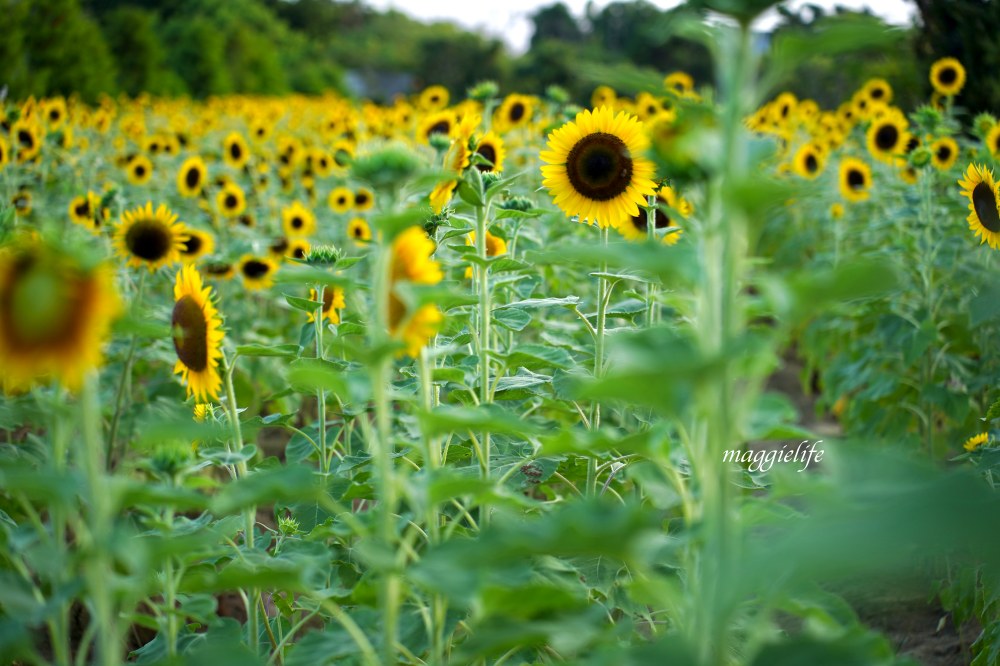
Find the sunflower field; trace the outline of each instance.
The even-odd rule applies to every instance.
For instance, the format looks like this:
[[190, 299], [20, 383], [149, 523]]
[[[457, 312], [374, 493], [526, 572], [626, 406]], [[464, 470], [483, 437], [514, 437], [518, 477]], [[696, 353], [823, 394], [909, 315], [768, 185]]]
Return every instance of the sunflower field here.
[[[935, 93], [910, 109], [894, 105], [893, 81], [873, 77], [831, 109], [772, 84], [809, 55], [893, 43], [895, 32], [856, 15], [808, 37], [787, 33], [763, 48], [749, 24], [770, 2], [705, 1], [713, 16], [694, 14], [679, 28], [711, 53], [716, 85], [697, 86], [689, 74], [603, 68], [587, 106], [553, 86], [543, 95], [518, 94], [485, 80], [460, 97], [435, 84], [385, 105], [338, 96], [105, 97], [90, 105], [73, 96], [1, 100], [0, 129], [0, 662], [21, 665], [211, 664], [215, 666], [530, 664], [749, 666], [1000, 663], [1000, 398], [993, 381], [1000, 370], [1000, 264], [999, 121], [961, 105], [969, 63], [942, 56], [925, 75]], [[872, 609], [877, 598], [887, 614], [932, 613], [923, 638], [952, 640], [932, 658]]]

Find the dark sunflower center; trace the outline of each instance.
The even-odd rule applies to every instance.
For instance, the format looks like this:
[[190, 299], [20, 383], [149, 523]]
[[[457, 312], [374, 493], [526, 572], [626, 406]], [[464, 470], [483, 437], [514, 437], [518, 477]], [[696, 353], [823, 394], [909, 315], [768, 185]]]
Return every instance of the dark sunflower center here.
[[255, 226], [254, 219], [249, 215], [241, 215], [238, 220], [243, 226], [251, 228]]
[[974, 187], [972, 194], [972, 202], [977, 216], [981, 224], [988, 230], [995, 233], [1000, 232], [1000, 212], [998, 212], [997, 202], [994, 191], [987, 183], [981, 182]]
[[238, 205], [238, 200], [236, 195], [230, 193], [225, 196], [224, 200], [224, 204], [225, 208], [230, 209], [235, 209]]
[[293, 252], [293, 257], [297, 259], [304, 259], [306, 255], [305, 248], [300, 245], [295, 248]]
[[[658, 206], [655, 211], [655, 216], [654, 229], [663, 229], [672, 226], [672, 222], [670, 218], [660, 207], [664, 202], [658, 198], [657, 201]], [[646, 211], [640, 210], [639, 215], [631, 217], [632, 223], [635, 228], [645, 233], [648, 231], [648, 220]]]
[[190, 168], [185, 175], [185, 183], [188, 188], [194, 188], [198, 186], [200, 182], [201, 178], [200, 172], [195, 168]]
[[477, 164], [475, 167], [481, 171], [489, 171], [496, 165], [496, 152], [494, 146], [487, 144], [483, 144], [477, 149], [477, 153], [489, 161], [491, 164]]
[[524, 104], [520, 102], [516, 102], [511, 106], [510, 110], [509, 117], [511, 121], [516, 122], [523, 118], [526, 112], [526, 109]]
[[235, 160], [239, 160], [242, 156], [242, 147], [237, 143], [235, 142], [230, 145], [230, 153], [231, 157]]
[[250, 260], [242, 265], [242, 271], [245, 276], [252, 279], [256, 279], [264, 276], [269, 272], [270, 268], [268, 264], [264, 262], [256, 260]]
[[36, 256], [24, 255], [17, 260], [11, 272], [9, 285], [0, 296], [0, 320], [3, 324], [6, 335], [15, 348], [29, 350], [33, 348], [53, 347], [73, 340], [78, 323], [85, 318], [83, 311], [89, 299], [89, 281], [76, 279], [76, 275], [58, 273], [40, 266]]
[[138, 177], [143, 177], [146, 173], [146, 169], [142, 164], [134, 166], [134, 174]]
[[362, 226], [358, 225], [353, 228], [353, 233], [354, 237], [359, 238], [363, 237], [363, 231]]
[[131, 253], [141, 259], [152, 262], [160, 260], [170, 252], [173, 238], [169, 229], [159, 221], [153, 220], [140, 220], [131, 226], [126, 234], [125, 241], [126, 246]]
[[342, 206], [346, 205], [347, 201], [346, 196], [338, 196], [336, 200], [338, 206]]
[[357, 193], [355, 200], [356, 204], [360, 206], [367, 204], [368, 200], [368, 195], [364, 193]]
[[919, 139], [915, 136], [911, 136], [906, 145], [905, 150], [907, 154], [911, 152], [918, 147], [920, 143]]
[[182, 252], [187, 255], [193, 255], [198, 253], [201, 249], [203, 245], [201, 237], [196, 234], [191, 234], [184, 242], [184, 247]]
[[60, 117], [60, 112], [54, 109], [49, 112], [49, 117], [51, 121], [58, 121]]
[[76, 216], [82, 218], [89, 217], [90, 213], [90, 207], [88, 201], [84, 201], [77, 204], [74, 208], [74, 212]]
[[333, 295], [333, 287], [328, 287], [324, 289], [323, 296], [323, 304], [322, 311], [325, 313], [330, 311], [332, 305], [334, 293]]
[[172, 316], [173, 340], [176, 352], [180, 361], [191, 370], [196, 372], [204, 370], [208, 364], [207, 323], [204, 312], [199, 304], [189, 295], [185, 295], [175, 303]]
[[805, 167], [808, 173], [813, 173], [818, 170], [819, 164], [816, 156], [810, 153], [806, 155], [805, 162]]
[[955, 82], [958, 77], [957, 70], [952, 67], [945, 67], [939, 71], [938, 78], [939, 82], [947, 85]]
[[878, 148], [883, 151], [889, 151], [895, 148], [899, 141], [900, 137], [899, 131], [894, 125], [886, 124], [878, 128], [875, 135], [875, 143]]
[[863, 188], [865, 183], [865, 176], [859, 169], [852, 169], [848, 171], [847, 178], [847, 185], [853, 190], [858, 190]]
[[625, 143], [615, 135], [603, 132], [596, 132], [585, 137], [576, 143], [567, 155], [566, 166], [568, 179], [575, 190], [588, 199], [599, 201], [611, 200], [625, 192], [631, 182], [633, 170], [633, 161]]
[[428, 137], [429, 136], [436, 133], [448, 134], [450, 130], [450, 124], [447, 120], [443, 120], [436, 123], [430, 127], [427, 133]]
[[870, 94], [871, 98], [876, 100], [880, 99], [884, 97], [886, 91], [880, 87], [876, 87], [871, 90]]
[[300, 217], [296, 216], [291, 219], [291, 223], [292, 228], [297, 229], [301, 229], [304, 225], [304, 220]]
[[943, 162], [947, 162], [950, 158], [952, 154], [951, 148], [947, 145], [943, 145], [938, 148], [936, 155], [939, 161]]
[[18, 141], [20, 145], [24, 147], [29, 149], [34, 146], [34, 135], [30, 132], [26, 130], [20, 130], [17, 135]]
[[271, 250], [277, 253], [282, 254], [286, 251], [288, 247], [288, 240], [282, 237], [274, 241], [271, 245]]
[[224, 275], [228, 274], [232, 267], [228, 264], [222, 263], [209, 264], [209, 265], [205, 267], [206, 273], [213, 275]]

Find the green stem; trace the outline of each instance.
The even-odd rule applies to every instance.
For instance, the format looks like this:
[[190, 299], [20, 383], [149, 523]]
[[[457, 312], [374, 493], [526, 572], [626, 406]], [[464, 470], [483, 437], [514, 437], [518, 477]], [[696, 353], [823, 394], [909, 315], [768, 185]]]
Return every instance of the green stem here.
[[[593, 372], [595, 379], [602, 378], [604, 371], [605, 342], [606, 334], [606, 315], [609, 298], [609, 286], [607, 278], [600, 276], [598, 280], [597, 311], [597, 318], [595, 332], [595, 344]], [[597, 485], [597, 459], [589, 456], [587, 466], [587, 472], [585, 493], [588, 497], [596, 495]], [[601, 405], [596, 399], [592, 406], [590, 421], [590, 428], [595, 431], [599, 429], [601, 420]], [[609, 228], [605, 227], [601, 229], [601, 244], [607, 249], [609, 238]], [[605, 261], [600, 268], [602, 273], [607, 273], [607, 265]]]
[[[175, 573], [173, 557], [168, 556], [165, 566], [164, 576], [165, 580], [165, 600], [167, 635], [167, 645], [168, 655], [177, 656], [178, 620], [176, 609], [176, 587], [177, 583]], [[174, 508], [168, 508], [165, 513], [164, 519], [169, 531], [173, 532]]]
[[[69, 631], [69, 602], [61, 602], [50, 630], [53, 652], [55, 663], [64, 666], [71, 664], [71, 655]], [[67, 438], [68, 434], [65, 422], [57, 407], [53, 405], [53, 410], [56, 414], [53, 426], [53, 439], [52, 463], [57, 475], [62, 475], [66, 469]], [[57, 502], [52, 505], [53, 537], [57, 547], [64, 555], [67, 550], [67, 518], [65, 506]], [[66, 579], [64, 573], [60, 573], [58, 580], [63, 583]]]
[[[129, 349], [118, 386], [115, 401], [115, 409], [111, 423], [109, 432], [106, 466], [110, 469], [115, 463], [118, 456], [117, 439], [120, 423], [121, 415], [124, 408], [124, 399], [131, 375], [138, 338], [134, 334], [130, 341]], [[139, 283], [136, 290], [135, 307], [141, 306], [145, 285], [147, 271], [141, 271], [139, 278]]]
[[[324, 388], [320, 386], [317, 390], [317, 406], [319, 434], [319, 443], [321, 460], [320, 465], [321, 472], [326, 479], [330, 472], [330, 458], [327, 445], [326, 420], [326, 397]], [[321, 305], [314, 317], [315, 328], [316, 358], [321, 360], [324, 358], [323, 337], [324, 325], [323, 321], [324, 313]], [[316, 289], [318, 296], [317, 300], [322, 304], [324, 301], [324, 293], [325, 285], [317, 284]]]
[[85, 378], [80, 398], [81, 424], [84, 446], [84, 463], [87, 482], [89, 506], [88, 526], [90, 555], [84, 566], [85, 576], [92, 608], [91, 622], [95, 628], [97, 644], [97, 663], [101, 666], [116, 666], [120, 661], [120, 643], [112, 590], [108, 582], [113, 579], [113, 569], [110, 555], [106, 550], [112, 540], [113, 510], [107, 490], [104, 443], [101, 432], [99, 399], [96, 374], [91, 374]]
[[[489, 267], [482, 263], [477, 269], [479, 296], [479, 328], [478, 337], [479, 343], [480, 405], [491, 403], [490, 378], [491, 312], [491, 295], [489, 283]], [[478, 257], [484, 262], [487, 258], [487, 237], [488, 215], [487, 205], [483, 205], [476, 208], [476, 248]], [[483, 431], [481, 440], [482, 452], [481, 470], [483, 478], [489, 479], [491, 472], [491, 432]], [[490, 523], [490, 506], [484, 502], [481, 506], [481, 523], [484, 527]]]
[[[655, 242], [656, 238], [655, 229], [657, 207], [657, 194], [647, 196], [646, 225], [647, 223], [647, 239], [651, 242]], [[653, 325], [655, 319], [654, 304], [656, 293], [655, 285], [651, 282], [646, 282], [646, 304], [647, 308], [646, 317], [646, 324], [648, 328]]]

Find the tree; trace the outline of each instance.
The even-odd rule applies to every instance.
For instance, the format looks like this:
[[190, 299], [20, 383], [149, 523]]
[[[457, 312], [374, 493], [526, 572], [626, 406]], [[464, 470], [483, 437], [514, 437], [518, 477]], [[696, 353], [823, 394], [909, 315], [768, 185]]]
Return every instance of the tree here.
[[576, 18], [572, 14], [566, 5], [560, 2], [540, 9], [530, 16], [534, 28], [531, 40], [531, 49], [538, 47], [546, 40], [557, 40], [570, 43], [578, 43], [584, 40], [584, 32]]

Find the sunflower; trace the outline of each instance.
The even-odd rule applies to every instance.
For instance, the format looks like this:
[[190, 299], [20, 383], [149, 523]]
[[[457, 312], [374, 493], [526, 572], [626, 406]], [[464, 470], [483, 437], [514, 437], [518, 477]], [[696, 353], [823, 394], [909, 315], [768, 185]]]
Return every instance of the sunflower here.
[[370, 242], [372, 236], [370, 228], [367, 222], [362, 217], [355, 217], [349, 223], [347, 229], [347, 234], [354, 242], [358, 246], [363, 246]]
[[793, 167], [796, 174], [803, 178], [810, 179], [815, 179], [823, 170], [825, 166], [825, 151], [820, 148], [816, 143], [811, 142], [803, 145], [798, 149], [793, 159]]
[[903, 154], [910, 138], [910, 134], [907, 128], [908, 124], [904, 115], [897, 112], [891, 112], [872, 122], [867, 131], [866, 136], [868, 150], [875, 158], [890, 164], [896, 156]]
[[502, 133], [518, 127], [522, 127], [530, 123], [534, 112], [535, 103], [533, 98], [518, 94], [510, 94], [503, 101], [495, 114], [495, 124]]
[[870, 100], [874, 102], [879, 102], [887, 104], [891, 102], [893, 93], [891, 86], [886, 80], [879, 78], [874, 78], [867, 81], [864, 85], [862, 89], [863, 94]]
[[129, 211], [125, 211], [114, 235], [114, 245], [118, 254], [127, 261], [127, 265], [137, 267], [146, 266], [150, 271], [179, 261], [186, 237], [183, 225], [177, 221], [177, 216], [162, 204], [154, 211], [150, 201], [144, 206], [139, 206]]
[[215, 249], [215, 242], [214, 238], [210, 233], [197, 229], [186, 227], [184, 231], [187, 237], [184, 241], [181, 251], [181, 258], [184, 263], [192, 263], [205, 256], [212, 254]]
[[664, 85], [667, 90], [679, 96], [685, 96], [689, 95], [693, 92], [694, 84], [693, 78], [685, 72], [681, 71], [676, 71], [667, 75], [664, 79]]
[[957, 142], [951, 137], [943, 137], [931, 144], [930, 148], [932, 155], [932, 163], [934, 167], [942, 171], [950, 169], [954, 164], [958, 157], [959, 149]]
[[964, 86], [966, 79], [966, 71], [960, 62], [956, 58], [947, 57], [937, 60], [931, 67], [929, 78], [932, 85], [936, 92], [943, 96], [950, 97], [957, 95]]
[[448, 90], [444, 86], [438, 85], [434, 85], [425, 89], [420, 95], [418, 102], [419, 107], [426, 111], [437, 111], [447, 106], [450, 98]]
[[41, 131], [35, 123], [22, 119], [12, 124], [9, 133], [16, 149], [16, 158], [19, 163], [27, 162], [35, 158], [40, 152], [42, 145]]
[[989, 439], [989, 434], [985, 432], [973, 436], [966, 440], [963, 446], [967, 452], [971, 452], [988, 443]]
[[456, 115], [452, 110], [444, 110], [428, 114], [421, 122], [418, 129], [418, 138], [424, 143], [429, 143], [431, 135], [440, 134], [450, 137], [458, 122]]
[[393, 242], [391, 276], [391, 281], [405, 280], [413, 283], [430, 285], [439, 283], [443, 277], [440, 265], [432, 256], [436, 248], [434, 243], [427, 235], [423, 228], [419, 226], [412, 226], [398, 235]]
[[0, 250], [0, 365], [3, 369], [1, 382], [5, 391], [24, 391], [39, 380], [55, 379], [71, 390], [79, 387], [85, 374], [102, 363], [102, 345], [109, 336], [112, 321], [120, 310], [120, 302], [114, 288], [114, 273], [108, 266], [84, 267], [74, 259], [44, 245], [29, 241]]
[[150, 160], [144, 155], [139, 154], [133, 157], [126, 163], [126, 173], [128, 181], [134, 185], [142, 185], [148, 182], [151, 178], [153, 174], [153, 166]]
[[346, 140], [339, 140], [334, 145], [332, 151], [332, 157], [334, 169], [342, 172], [348, 168], [353, 161], [355, 154], [355, 146], [353, 142]]
[[203, 267], [205, 272], [206, 276], [213, 279], [226, 280], [230, 279], [234, 276], [235, 272], [234, 266], [228, 262], [212, 262], [207, 264]]
[[[684, 198], [678, 195], [675, 189], [668, 185], [662, 186], [657, 194], [654, 230], [665, 230], [661, 241], [668, 245], [675, 245], [680, 239], [682, 231], [665, 207], [677, 212], [680, 217], [686, 219], [693, 211], [691, 204]], [[626, 239], [642, 241], [648, 238], [648, 223], [647, 210], [643, 209], [636, 215], [630, 217], [615, 227]]]
[[970, 164], [963, 179], [957, 183], [963, 188], [962, 195], [968, 197], [970, 201], [969, 207], [970, 213], [967, 219], [970, 230], [974, 231], [976, 236], [982, 237], [980, 243], [987, 243], [993, 249], [1000, 249], [1000, 195], [997, 184], [994, 180], [993, 172], [984, 165]]
[[322, 149], [316, 148], [311, 151], [308, 160], [311, 169], [316, 176], [320, 178], [325, 178], [329, 176], [337, 165], [330, 154], [326, 151]]
[[871, 170], [868, 164], [858, 158], [846, 157], [841, 160], [839, 170], [839, 182], [840, 192], [843, 198], [852, 202], [859, 202], [868, 199], [872, 181]]
[[408, 316], [405, 304], [394, 295], [390, 295], [389, 308], [389, 325], [391, 335], [401, 340], [405, 347], [396, 356], [408, 355], [413, 358], [419, 356], [421, 350], [440, 330], [444, 315], [436, 305], [429, 304], [419, 307], [413, 314]]
[[483, 163], [478, 163], [474, 166], [481, 172], [502, 172], [506, 153], [503, 139], [494, 132], [489, 132], [480, 139], [477, 144], [475, 149], [475, 153], [488, 160], [489, 164]]
[[86, 195], [78, 196], [71, 200], [68, 210], [71, 221], [94, 232], [99, 231], [105, 218], [104, 212], [101, 208], [101, 198], [92, 191], [88, 191]]
[[353, 203], [354, 209], [360, 212], [364, 212], [372, 209], [375, 204], [374, 193], [367, 188], [361, 187], [356, 190], [353, 195]]
[[[341, 287], [331, 286], [326, 286], [323, 291], [323, 299], [322, 314], [333, 324], [338, 324], [341, 322], [338, 310], [346, 307], [344, 292]], [[317, 290], [310, 288], [309, 300], [317, 301]], [[308, 313], [308, 321], [313, 322], [316, 320], [313, 312]]]
[[228, 135], [224, 141], [223, 154], [224, 162], [234, 169], [240, 170], [246, 165], [250, 157], [250, 153], [245, 140], [238, 132], [233, 132]]
[[994, 157], [1000, 156], [1000, 123], [997, 123], [986, 133], [985, 144], [990, 153]]
[[605, 85], [599, 85], [593, 92], [591, 98], [591, 108], [599, 108], [602, 106], [606, 106], [610, 108], [614, 107], [617, 101], [617, 95], [614, 89]]
[[354, 200], [354, 194], [349, 188], [341, 186], [334, 189], [330, 192], [328, 199], [328, 205], [335, 213], [345, 213], [352, 207]]
[[277, 263], [271, 258], [247, 254], [242, 256], [238, 263], [237, 270], [242, 277], [245, 287], [251, 290], [261, 290], [269, 288], [273, 285], [273, 275], [277, 269]]
[[[469, 167], [470, 159], [470, 154], [467, 143], [464, 139], [460, 137], [452, 142], [447, 153], [444, 158], [444, 168], [460, 177], [465, 168]], [[450, 200], [458, 184], [458, 178], [440, 182], [435, 186], [429, 196], [429, 201], [434, 214], [440, 214], [444, 207]]]
[[288, 248], [284, 256], [300, 260], [305, 260], [311, 249], [310, 243], [305, 238], [293, 238], [288, 243]]
[[183, 162], [177, 174], [177, 188], [181, 195], [185, 197], [196, 197], [200, 195], [205, 184], [208, 178], [206, 165], [200, 156], [192, 156]]
[[231, 182], [227, 182], [219, 191], [216, 196], [216, 203], [217, 207], [222, 214], [229, 218], [240, 216], [245, 209], [246, 204], [245, 195], [241, 187], [235, 183]]
[[623, 112], [615, 114], [605, 106], [595, 111], [580, 111], [574, 120], [553, 131], [548, 137], [548, 150], [542, 151], [540, 157], [547, 165], [541, 167], [544, 186], [548, 188], [556, 204], [568, 215], [596, 223], [603, 227], [614, 226], [639, 213], [639, 206], [645, 204], [646, 196], [656, 192], [653, 181], [654, 169], [652, 162], [639, 156], [648, 144], [642, 125], [633, 117]]
[[9, 163], [10, 147], [3, 135], [0, 135], [0, 171]]
[[217, 368], [222, 355], [220, 348], [224, 335], [218, 313], [211, 300], [211, 287], [204, 287], [201, 276], [192, 265], [186, 265], [177, 273], [174, 294], [175, 300], [171, 319], [173, 343], [178, 359], [173, 372], [180, 375], [187, 388], [188, 397], [193, 395], [198, 402], [205, 402], [209, 399], [218, 400], [221, 381]]
[[24, 217], [31, 214], [33, 207], [32, 195], [30, 191], [25, 189], [21, 188], [14, 195], [11, 199], [11, 204], [13, 205], [16, 215]]
[[282, 210], [282, 216], [283, 228], [286, 234], [290, 236], [308, 236], [315, 232], [316, 228], [316, 220], [314, 214], [299, 201], [294, 201], [292, 205], [287, 207]]

